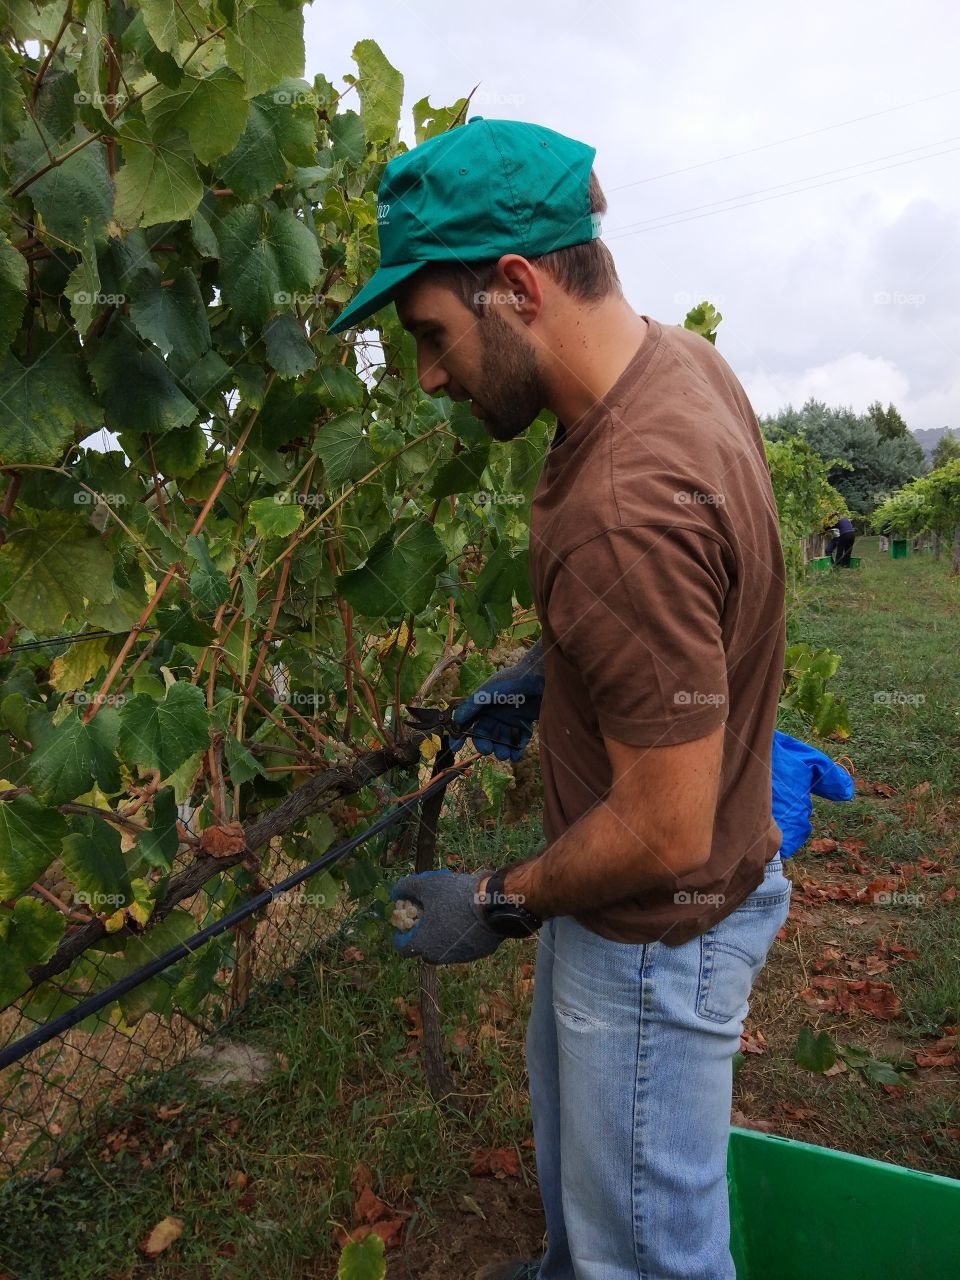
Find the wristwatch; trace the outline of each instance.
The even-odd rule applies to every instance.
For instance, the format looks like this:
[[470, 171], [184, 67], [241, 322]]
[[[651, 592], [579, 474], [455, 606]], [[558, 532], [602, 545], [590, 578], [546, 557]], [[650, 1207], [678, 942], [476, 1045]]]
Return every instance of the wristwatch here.
[[543, 921], [506, 893], [505, 886], [506, 869], [500, 869], [490, 876], [484, 892], [485, 900], [483, 904], [484, 922], [492, 931], [506, 937], [528, 937], [541, 927]]

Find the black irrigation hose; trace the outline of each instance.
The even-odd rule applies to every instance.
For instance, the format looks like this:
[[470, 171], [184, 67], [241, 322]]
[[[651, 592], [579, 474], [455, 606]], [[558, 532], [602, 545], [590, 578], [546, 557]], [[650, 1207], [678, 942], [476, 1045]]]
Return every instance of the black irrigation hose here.
[[200, 945], [226, 931], [267, 904], [275, 898], [341, 858], [347, 853], [395, 822], [406, 812], [445, 787], [468, 766], [456, 766], [419, 793], [400, 803], [396, 808], [380, 817], [364, 831], [352, 837], [276, 885], [262, 892], [228, 914], [98, 993], [85, 999], [63, 1014], [16, 1041], [0, 1049], [0, 1070], [8, 1067], [39, 1047], [69, 1030], [85, 1018], [197, 950]]

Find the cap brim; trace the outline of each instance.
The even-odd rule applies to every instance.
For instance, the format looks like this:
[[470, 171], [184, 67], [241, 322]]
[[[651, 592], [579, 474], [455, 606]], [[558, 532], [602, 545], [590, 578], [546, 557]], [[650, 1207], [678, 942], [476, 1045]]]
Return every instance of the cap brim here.
[[379, 267], [371, 278], [329, 328], [327, 333], [336, 334], [354, 327], [393, 300], [400, 286], [423, 266], [422, 262]]

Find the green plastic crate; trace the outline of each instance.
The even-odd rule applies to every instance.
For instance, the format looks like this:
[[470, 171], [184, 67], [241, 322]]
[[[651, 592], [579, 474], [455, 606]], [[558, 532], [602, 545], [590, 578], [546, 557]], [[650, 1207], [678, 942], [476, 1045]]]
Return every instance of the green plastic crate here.
[[851, 556], [849, 564], [851, 568], [855, 569], [861, 567], [861, 557]]
[[731, 1220], [731, 1246], [739, 1280], [954, 1280], [960, 1276], [960, 1181], [788, 1139], [736, 1128], [731, 1131], [728, 1156]]
[[813, 559], [808, 562], [808, 567], [815, 569], [824, 569], [830, 567], [832, 562], [830, 557], [826, 556]]
[[893, 559], [904, 558], [908, 557], [908, 539], [900, 539], [894, 538], [891, 542], [891, 556]]

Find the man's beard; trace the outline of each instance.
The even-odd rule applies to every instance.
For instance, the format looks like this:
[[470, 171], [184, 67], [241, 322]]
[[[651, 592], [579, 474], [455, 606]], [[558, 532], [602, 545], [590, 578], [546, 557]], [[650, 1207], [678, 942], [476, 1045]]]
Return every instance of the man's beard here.
[[483, 389], [483, 399], [477, 403], [482, 408], [485, 428], [494, 439], [505, 442], [513, 439], [528, 426], [547, 405], [547, 389], [535, 349], [495, 312], [483, 316], [479, 330], [481, 337], [480, 377]]

